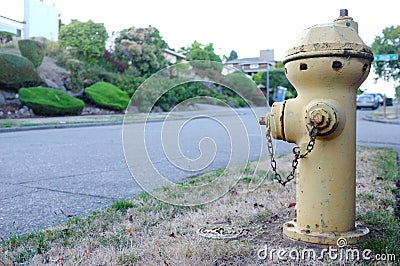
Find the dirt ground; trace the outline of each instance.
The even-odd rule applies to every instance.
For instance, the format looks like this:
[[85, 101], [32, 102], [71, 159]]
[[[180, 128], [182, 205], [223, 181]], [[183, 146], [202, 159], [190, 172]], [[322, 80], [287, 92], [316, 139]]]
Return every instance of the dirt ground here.
[[[275, 251], [284, 249], [292, 252], [301, 251], [307, 248], [313, 248], [319, 255], [322, 248], [314, 245], [306, 245], [287, 239], [282, 232], [282, 224], [294, 218], [295, 202], [295, 185], [293, 181], [284, 187], [272, 180], [272, 176], [268, 171], [269, 165], [267, 161], [263, 161], [258, 165], [254, 163], [237, 168], [209, 173], [197, 179], [187, 181], [194, 189], [189, 189], [185, 184], [172, 187], [165, 187], [150, 195], [145, 194], [130, 201], [120, 203], [112, 208], [84, 218], [72, 218], [70, 222], [63, 226], [45, 231], [32, 243], [24, 242], [10, 254], [24, 254], [39, 242], [43, 249], [42, 253], [34, 255], [30, 263], [37, 265], [220, 265], [344, 265], [349, 263], [328, 258], [316, 259], [296, 260], [286, 254], [285, 259], [280, 259]], [[394, 199], [393, 190], [396, 184], [383, 179], [377, 165], [385, 150], [379, 149], [359, 148], [357, 152], [357, 218], [371, 210], [385, 210], [393, 211], [393, 206], [384, 203]], [[234, 239], [209, 239], [198, 235], [198, 230], [208, 225], [228, 226], [235, 227], [240, 233], [239, 237]], [[175, 202], [193, 202], [193, 199], [215, 199], [209, 203], [201, 206], [181, 207], [168, 203]], [[290, 169], [292, 157], [289, 155], [277, 158], [279, 169], [287, 173]], [[237, 182], [232, 188], [232, 182]]]

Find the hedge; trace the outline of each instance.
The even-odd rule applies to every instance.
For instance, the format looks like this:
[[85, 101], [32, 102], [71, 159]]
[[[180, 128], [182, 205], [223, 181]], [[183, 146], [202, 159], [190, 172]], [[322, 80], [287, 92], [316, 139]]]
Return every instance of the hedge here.
[[117, 87], [109, 83], [105, 82], [98, 82], [85, 89], [85, 92], [89, 99], [95, 104], [100, 107], [116, 110], [125, 110], [130, 102], [130, 98], [127, 93], [123, 91]]
[[36, 71], [34, 65], [27, 58], [15, 55], [9, 54], [0, 54], [0, 88], [15, 91], [13, 92], [18, 92], [19, 89], [23, 87], [34, 87], [39, 86], [43, 84], [43, 82]]
[[84, 106], [84, 102], [65, 93], [61, 91], [55, 89], [42, 87], [32, 87], [30, 88], [21, 88], [19, 91], [19, 98], [22, 103], [32, 109], [35, 114], [52, 116], [55, 115], [77, 115], [81, 114]]
[[46, 52], [46, 48], [44, 44], [40, 42], [33, 40], [27, 39], [23, 39], [25, 40], [19, 40], [18, 43], [19, 48], [21, 55], [25, 57], [33, 63], [35, 67], [39, 67], [42, 63]]

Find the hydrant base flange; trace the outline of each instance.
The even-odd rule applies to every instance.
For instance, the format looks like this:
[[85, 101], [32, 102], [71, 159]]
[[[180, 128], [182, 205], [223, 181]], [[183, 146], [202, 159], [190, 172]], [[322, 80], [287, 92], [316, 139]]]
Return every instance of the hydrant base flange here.
[[[337, 233], [339, 232], [330, 232], [332, 233], [324, 232], [312, 232], [306, 229], [302, 229], [298, 227], [296, 221], [292, 220], [283, 224], [283, 233], [289, 238], [293, 240], [306, 242], [315, 244], [326, 245], [339, 245], [339, 239], [343, 242], [341, 247], [348, 245], [353, 245], [358, 243], [362, 241], [366, 236], [369, 232], [368, 228], [362, 225], [355, 225], [355, 229], [352, 231]], [[343, 244], [344, 240], [344, 246]]]

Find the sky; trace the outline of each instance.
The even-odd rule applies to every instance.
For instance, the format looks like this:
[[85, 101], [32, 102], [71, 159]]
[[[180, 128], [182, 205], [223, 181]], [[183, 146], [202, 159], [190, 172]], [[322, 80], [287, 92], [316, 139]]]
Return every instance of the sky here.
[[[170, 0], [114, 0], [110, 1], [100, 0], [43, 0], [44, 2], [53, 3], [57, 8], [63, 23], [67, 25], [72, 18], [84, 22], [90, 19], [97, 23], [103, 23], [109, 33], [132, 27], [146, 27], [150, 25], [156, 27], [167, 44], [176, 50], [188, 46], [196, 40], [203, 44], [213, 43], [216, 53], [220, 55], [229, 55], [231, 50], [235, 50], [240, 58], [249, 57], [258, 57], [260, 49], [275, 49], [275, 60], [280, 61], [284, 59], [285, 51], [289, 48], [296, 37], [301, 31], [316, 24], [330, 23], [339, 16], [339, 9], [349, 9], [349, 14], [359, 25], [359, 34], [367, 45], [371, 45], [376, 35], [381, 35], [383, 28], [400, 25], [398, 14], [400, 6], [400, 1], [396, 0], [376, 1], [354, 0], [345, 0], [326, 1], [322, 0], [284, 1], [253, 0], [249, 1], [207, 0], [196, 1]], [[23, 21], [23, 0], [0, 0], [0, 15]], [[375, 74], [371, 72], [370, 76], [361, 88], [373, 92], [382, 91], [390, 96], [394, 93], [393, 82], [380, 82], [374, 85], [373, 78]]]

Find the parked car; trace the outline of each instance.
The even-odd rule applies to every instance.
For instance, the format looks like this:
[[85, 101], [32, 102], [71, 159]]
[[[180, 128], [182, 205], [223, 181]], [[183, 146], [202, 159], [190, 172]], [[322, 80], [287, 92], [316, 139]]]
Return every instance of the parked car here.
[[374, 110], [378, 108], [379, 106], [379, 102], [377, 97], [376, 97], [372, 94], [363, 94], [357, 96], [357, 100], [356, 105], [357, 109], [362, 108], [370, 108]]
[[363, 95], [372, 95], [377, 98], [379, 105], [381, 105], [382, 107], [383, 103], [383, 95], [379, 93], [366, 93]]

